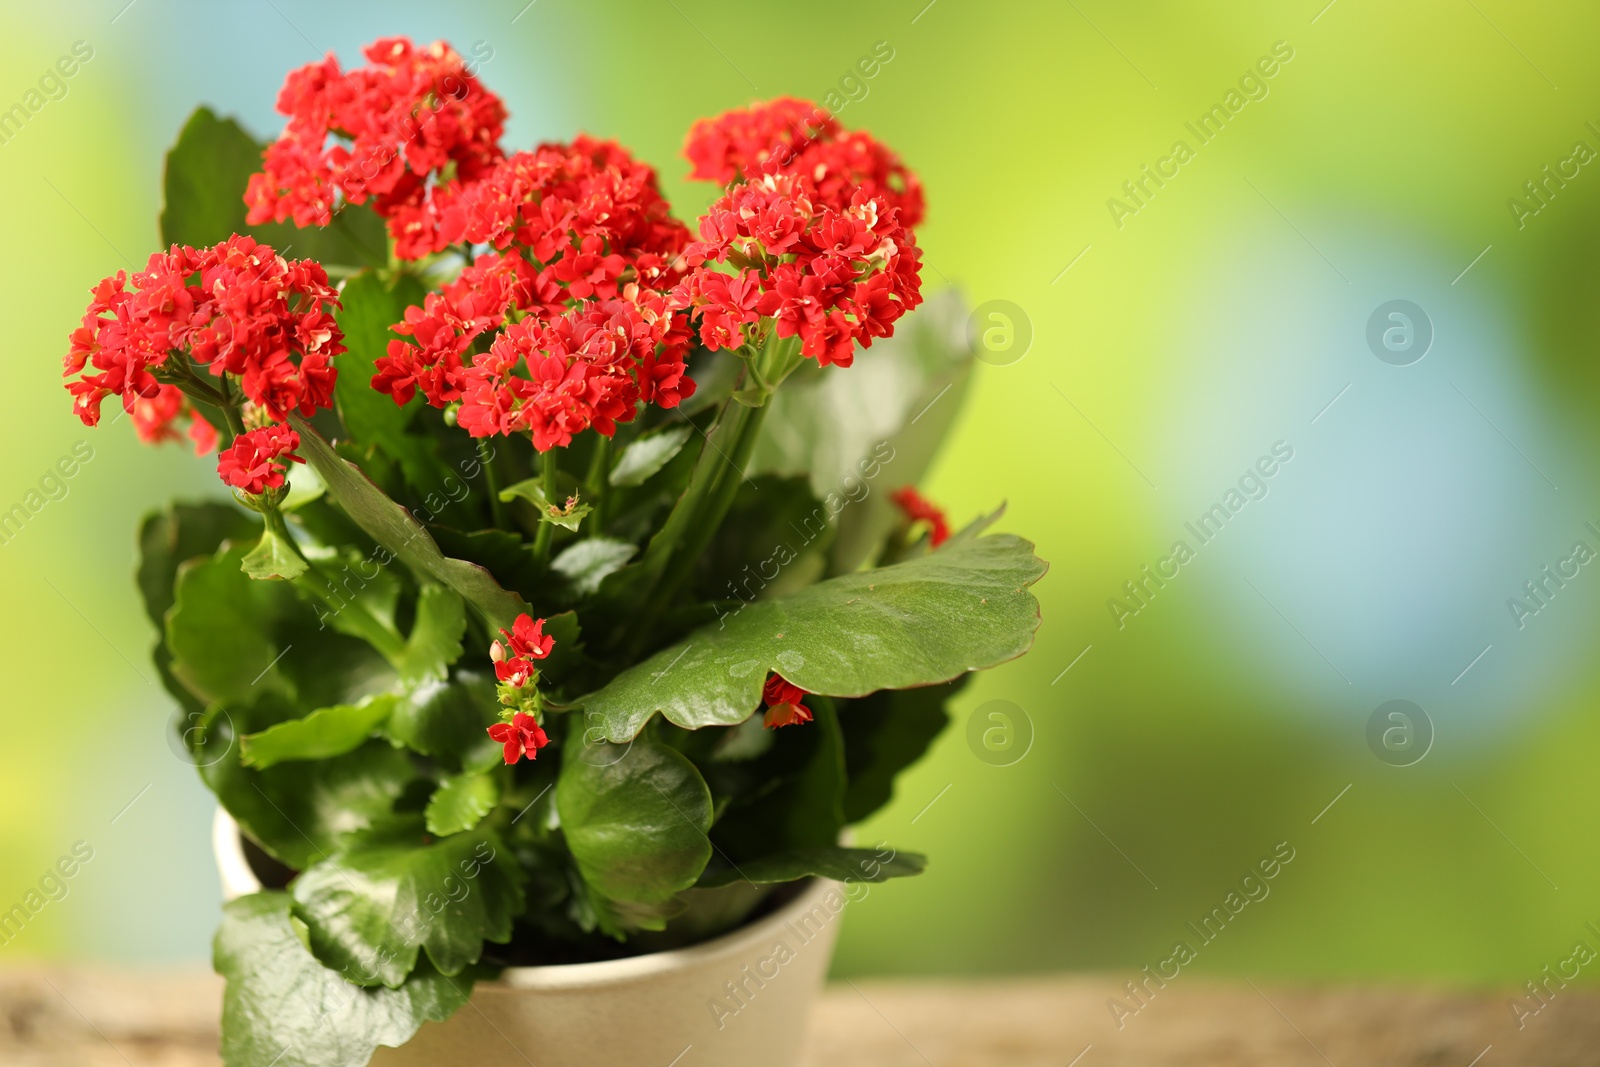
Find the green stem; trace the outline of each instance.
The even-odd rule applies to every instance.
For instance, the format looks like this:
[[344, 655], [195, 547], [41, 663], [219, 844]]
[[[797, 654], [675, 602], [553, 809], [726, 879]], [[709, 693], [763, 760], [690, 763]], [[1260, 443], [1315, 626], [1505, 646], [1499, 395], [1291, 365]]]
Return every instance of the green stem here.
[[603, 532], [603, 507], [606, 497], [607, 478], [609, 470], [612, 438], [599, 435], [585, 480], [585, 486], [589, 494], [592, 509], [590, 521], [592, 531], [597, 534]]
[[493, 461], [494, 456], [487, 438], [477, 438], [476, 443], [478, 454], [486, 476], [493, 526], [504, 530], [507, 526], [505, 511], [499, 496], [500, 488], [498, 476]]
[[731, 400], [726, 403], [696, 464], [689, 488], [647, 551], [655, 550], [659, 539], [666, 537], [653, 583], [632, 635], [630, 651], [639, 655], [656, 619], [670, 606], [715, 536], [735, 499], [768, 409], [766, 405], [752, 408]]
[[[558, 469], [557, 452], [553, 448], [541, 455], [542, 488], [548, 506], [553, 506], [555, 502]], [[552, 539], [554, 535], [554, 523], [550, 522], [548, 514], [541, 514], [533, 550], [536, 562], [542, 567], [548, 564]]]

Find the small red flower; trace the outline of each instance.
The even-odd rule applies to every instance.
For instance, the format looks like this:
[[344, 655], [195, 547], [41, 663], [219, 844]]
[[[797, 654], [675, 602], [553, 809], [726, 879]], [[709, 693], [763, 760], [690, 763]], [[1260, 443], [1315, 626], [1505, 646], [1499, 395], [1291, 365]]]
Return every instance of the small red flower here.
[[807, 723], [813, 719], [812, 711], [801, 702], [808, 693], [774, 673], [766, 682], [763, 692], [763, 701], [769, 706], [763, 719], [765, 728], [775, 729], [784, 726]]
[[218, 454], [218, 473], [224, 483], [252, 495], [258, 495], [269, 489], [281, 487], [284, 483], [285, 460], [304, 463], [302, 458], [293, 454], [300, 442], [298, 433], [286, 426], [274, 425], [240, 435], [229, 448]]
[[487, 732], [493, 741], [504, 745], [504, 760], [506, 764], [515, 764], [524, 754], [531, 760], [536, 758], [538, 750], [549, 743], [549, 738], [534, 716], [518, 712], [510, 723], [498, 723], [488, 727]]
[[526, 614], [521, 614], [515, 619], [512, 631], [500, 630], [504, 643], [498, 640], [492, 643], [490, 653], [498, 679], [501, 683], [520, 688], [533, 678], [537, 670], [534, 661], [547, 658], [554, 644], [554, 638], [543, 633], [544, 619], [534, 619]]
[[511, 633], [501, 628], [500, 632], [509, 645], [513, 655], [519, 658], [544, 659], [549, 655], [554, 643], [554, 638], [543, 633], [544, 619], [533, 620], [528, 614], [520, 614], [515, 620]]
[[931, 546], [936, 548], [949, 538], [950, 531], [944, 511], [925, 498], [913, 486], [905, 486], [893, 493], [891, 498], [906, 516], [910, 523], [922, 521], [928, 522]]

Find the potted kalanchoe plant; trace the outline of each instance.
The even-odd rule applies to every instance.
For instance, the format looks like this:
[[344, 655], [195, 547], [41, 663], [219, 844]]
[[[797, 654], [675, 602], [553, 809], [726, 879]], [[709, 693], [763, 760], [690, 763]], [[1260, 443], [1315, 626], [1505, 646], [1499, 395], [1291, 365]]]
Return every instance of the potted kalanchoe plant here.
[[971, 355], [959, 303], [941, 296], [919, 313], [921, 185], [892, 152], [807, 102], [783, 99], [696, 123], [684, 147], [695, 177], [722, 188], [693, 231], [672, 216], [653, 171], [615, 143], [585, 137], [515, 153], [500, 145], [505, 108], [452, 48], [387, 38], [347, 71], [332, 57], [289, 74], [277, 102], [288, 124], [267, 146], [202, 107], [166, 159], [163, 253], [99, 283], [64, 364], [76, 414], [91, 426], [114, 399], [145, 442], [187, 438], [215, 459], [232, 501], [175, 504], [145, 520], [137, 579], [160, 635], [153, 657], [174, 699], [181, 749], [220, 801], [218, 846], [229, 894], [214, 960], [226, 980], [222, 1054], [229, 1065], [326, 1066], [411, 1057], [417, 1062], [666, 1063], [692, 1045], [696, 1064], [792, 1062], [808, 1002], [824, 973], [840, 907], [876, 882], [921, 871], [923, 857], [840, 836], [888, 800], [895, 775], [926, 751], [965, 675], [1023, 654], [1039, 622], [1030, 586], [1045, 570], [1026, 540], [986, 531], [994, 515], [954, 532], [914, 487], [958, 405]]

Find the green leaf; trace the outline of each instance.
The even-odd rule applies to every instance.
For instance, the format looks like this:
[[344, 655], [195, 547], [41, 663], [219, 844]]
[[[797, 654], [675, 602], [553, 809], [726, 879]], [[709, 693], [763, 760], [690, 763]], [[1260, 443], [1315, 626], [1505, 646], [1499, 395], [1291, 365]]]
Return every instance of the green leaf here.
[[448, 676], [448, 668], [463, 654], [462, 638], [466, 628], [465, 604], [458, 594], [444, 586], [430, 584], [420, 587], [415, 620], [401, 659], [396, 665], [402, 681], [443, 680]]
[[307, 564], [295, 549], [271, 528], [267, 527], [263, 530], [256, 546], [241, 559], [241, 570], [251, 578], [261, 580], [293, 580], [306, 572]]
[[261, 892], [226, 903], [222, 922], [213, 943], [213, 966], [227, 982], [222, 1013], [222, 1060], [230, 1067], [363, 1067], [378, 1046], [399, 1047], [412, 1037], [424, 1021], [443, 1021], [466, 1003], [475, 975], [449, 979], [423, 963], [399, 989], [359, 987], [320, 963], [301, 940], [286, 892]]
[[457, 834], [473, 828], [500, 802], [500, 781], [497, 775], [485, 773], [466, 773], [445, 779], [431, 797], [425, 812], [427, 831], [441, 837]]
[[584, 881], [607, 899], [630, 903], [659, 903], [694, 885], [712, 853], [708, 836], [712, 811], [709, 789], [692, 763], [678, 752], [654, 740], [639, 737], [629, 748], [583, 744], [584, 723], [575, 716], [565, 743], [566, 750], [555, 796], [565, 839]]
[[791, 595], [748, 604], [627, 670], [582, 701], [590, 716], [599, 716], [607, 738], [617, 743], [634, 737], [655, 712], [686, 729], [740, 723], [757, 707], [767, 673], [775, 670], [806, 691], [843, 697], [938, 683], [1018, 657], [1029, 649], [1039, 622], [1038, 602], [1026, 589], [1042, 576], [1047, 566], [1033, 555], [1032, 544], [1010, 534], [951, 540], [938, 551], [904, 563], [821, 582]]
[[709, 866], [697, 884], [705, 889], [749, 881], [758, 884], [788, 883], [807, 877], [820, 877], [846, 883], [863, 882], [875, 883], [922, 873], [926, 866], [926, 858], [920, 854], [891, 851], [886, 858], [881, 850], [857, 848], [821, 847], [793, 850], [739, 863], [737, 867], [715, 862]]
[[254, 536], [262, 528], [259, 519], [230, 504], [209, 503], [199, 504], [174, 503], [163, 510], [146, 515], [139, 531], [140, 557], [137, 578], [148, 616], [158, 628], [163, 627], [166, 613], [173, 604], [178, 567], [183, 563], [198, 556], [211, 556], [225, 540], [243, 541]]
[[242, 766], [237, 749], [239, 734], [268, 726], [258, 710], [217, 712], [205, 725], [203, 747], [195, 755], [204, 781], [248, 835], [278, 860], [298, 871], [334, 852], [342, 839], [390, 815], [396, 801], [417, 775], [408, 755], [383, 741], [370, 741], [348, 753], [325, 759], [292, 761], [262, 770]]
[[425, 682], [413, 688], [398, 705], [385, 728], [390, 739], [419, 753], [435, 758], [454, 768], [485, 769], [500, 761], [502, 748], [487, 736], [487, 727], [500, 721], [495, 679], [487, 672], [460, 670], [447, 683], [436, 681]]
[[274, 621], [300, 607], [293, 593], [286, 585], [254, 581], [242, 571], [243, 546], [235, 545], [227, 551], [207, 559], [193, 560], [179, 569], [173, 606], [166, 617], [166, 643], [174, 655], [173, 673], [207, 703], [247, 704], [266, 690], [294, 693], [294, 684], [279, 663], [283, 647], [276, 643], [272, 629]]
[[454, 483], [455, 475], [449, 465], [440, 459], [437, 441], [412, 429], [413, 420], [425, 403], [419, 395], [403, 406], [371, 387], [376, 361], [387, 354], [388, 342], [399, 338], [390, 328], [403, 320], [407, 307], [423, 305], [428, 288], [418, 276], [404, 271], [389, 281], [368, 270], [347, 280], [341, 290], [341, 309], [336, 316], [345, 337], [347, 352], [339, 358], [340, 373], [335, 385], [335, 401], [341, 420], [353, 438], [367, 448], [378, 448], [399, 466], [407, 483], [422, 496]]
[[429, 533], [407, 511], [377, 488], [357, 467], [340, 457], [314, 428], [296, 414], [290, 414], [290, 422], [301, 436], [301, 453], [327, 484], [328, 490], [344, 511], [389, 553], [389, 558], [400, 558], [420, 575], [428, 575], [452, 588], [484, 615], [491, 625], [511, 629], [516, 615], [529, 609], [521, 597], [502, 588], [482, 566], [444, 556]]
[[389, 717], [400, 698], [385, 693], [358, 704], [342, 704], [318, 709], [307, 716], [274, 725], [258, 733], [246, 734], [240, 738], [241, 760], [245, 766], [264, 769], [278, 763], [297, 760], [320, 760], [345, 754], [361, 746]]
[[221, 119], [207, 107], [200, 107], [191, 115], [165, 160], [164, 204], [160, 219], [162, 243], [204, 247], [219, 243], [236, 233], [253, 236], [288, 258], [313, 258], [325, 264], [379, 266], [387, 262], [387, 236], [382, 222], [369, 207], [345, 206], [328, 227], [299, 229], [290, 223], [272, 223], [254, 227], [246, 226], [246, 209], [243, 198], [250, 174], [261, 170], [263, 146], [232, 119]]
[[682, 448], [694, 431], [693, 426], [686, 422], [665, 428], [643, 436], [631, 443], [619, 456], [609, 475], [609, 484], [619, 487], [638, 486], [662, 469]]
[[499, 499], [507, 502], [520, 498], [531, 503], [542, 522], [553, 524], [576, 533], [583, 518], [593, 510], [589, 503], [574, 500], [569, 506], [567, 499], [558, 503], [552, 502], [545, 493], [541, 479], [536, 477], [519, 482], [504, 489], [499, 493]]
[[963, 676], [948, 684], [902, 690], [885, 690], [857, 700], [839, 702], [838, 717], [843, 734], [848, 784], [843, 804], [846, 824], [861, 822], [891, 800], [894, 780], [900, 772], [920, 758], [949, 721], [944, 707], [964, 686], [969, 676]]
[[576, 597], [587, 597], [597, 592], [604, 578], [622, 567], [639, 550], [633, 543], [602, 537], [592, 537], [572, 543], [551, 561], [551, 570], [565, 578]]
[[512, 920], [525, 903], [515, 860], [492, 830], [458, 834], [430, 844], [422, 844], [421, 825], [405, 823], [351, 840], [343, 850], [303, 871], [292, 884], [294, 912], [308, 927], [311, 946], [317, 958], [360, 984], [399, 987], [417, 964], [419, 947], [441, 974], [456, 975], [480, 959], [485, 940], [504, 943], [511, 939]]

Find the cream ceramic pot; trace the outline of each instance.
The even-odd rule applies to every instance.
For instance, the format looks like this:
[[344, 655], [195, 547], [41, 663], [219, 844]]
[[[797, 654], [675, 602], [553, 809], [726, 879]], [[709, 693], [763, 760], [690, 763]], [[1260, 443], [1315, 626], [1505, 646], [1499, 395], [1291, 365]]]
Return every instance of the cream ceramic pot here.
[[[840, 884], [815, 878], [801, 894], [778, 910], [727, 935], [691, 947], [612, 961], [507, 969], [497, 981], [477, 984], [468, 1005], [444, 1023], [428, 1023], [402, 1048], [380, 1048], [371, 1063], [377, 1067], [437, 1067], [456, 1064], [490, 1067], [785, 1067], [797, 1065], [810, 1007], [825, 978], [847, 899]], [[245, 858], [233, 820], [219, 808], [212, 837], [226, 900], [261, 889]]]

